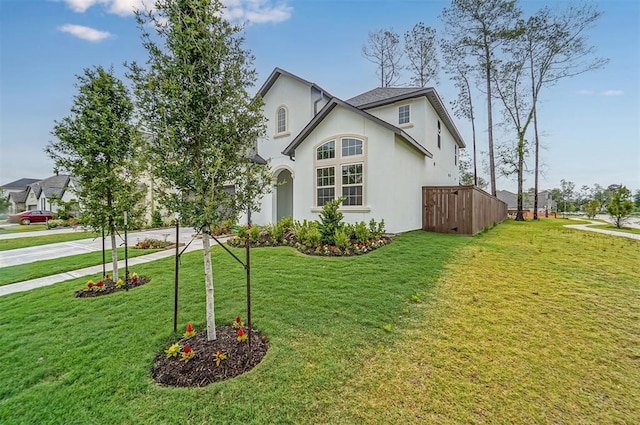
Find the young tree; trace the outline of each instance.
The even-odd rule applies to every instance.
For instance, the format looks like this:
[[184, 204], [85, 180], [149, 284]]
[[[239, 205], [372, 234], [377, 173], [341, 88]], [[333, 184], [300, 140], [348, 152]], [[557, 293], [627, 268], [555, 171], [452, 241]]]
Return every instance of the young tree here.
[[567, 212], [567, 202], [571, 203], [574, 193], [575, 183], [562, 179], [561, 182], [561, 190], [563, 205], [563, 212]]
[[438, 67], [439, 65], [436, 52], [436, 31], [420, 22], [415, 25], [411, 31], [407, 31], [404, 37], [405, 43], [405, 50], [409, 63], [408, 69], [412, 71], [411, 84], [421, 87], [425, 87], [429, 81], [438, 82]]
[[6, 213], [8, 211], [11, 204], [9, 200], [9, 194], [5, 193], [5, 191], [4, 190], [0, 190], [0, 214]]
[[613, 193], [610, 201], [607, 206], [607, 211], [617, 228], [622, 228], [622, 227], [633, 211], [634, 205], [631, 199], [631, 191], [624, 186], [619, 185]]
[[367, 44], [362, 46], [362, 55], [368, 60], [377, 66], [376, 72], [380, 77], [380, 87], [392, 87], [398, 80], [400, 76], [402, 53], [399, 35], [391, 29], [382, 29], [369, 33]]
[[264, 133], [264, 118], [261, 111], [262, 99], [250, 97], [247, 89], [256, 81], [256, 73], [252, 66], [252, 56], [243, 47], [242, 28], [224, 20], [223, 5], [220, 0], [158, 0], [154, 11], [137, 12], [137, 21], [142, 32], [143, 44], [149, 55], [146, 68], [134, 64], [130, 65], [131, 75], [135, 82], [138, 104], [143, 122], [152, 135], [148, 148], [155, 180], [161, 189], [160, 201], [168, 211], [178, 211], [181, 223], [202, 231], [206, 297], [207, 335], [209, 340], [216, 340], [213, 269], [211, 263], [210, 226], [229, 218], [234, 218], [249, 207], [255, 207], [258, 197], [268, 189], [271, 179], [268, 167], [252, 166], [255, 143]]
[[472, 168], [472, 162], [465, 150], [462, 150], [460, 156], [459, 161], [460, 183], [462, 185], [474, 185], [482, 189], [486, 189], [488, 185], [487, 181], [476, 173], [475, 168]]
[[599, 202], [595, 200], [590, 200], [585, 203], [583, 208], [588, 218], [594, 218], [599, 211], [600, 211], [600, 207], [601, 207]]
[[516, 6], [516, 0], [453, 0], [450, 8], [445, 8], [442, 12], [446, 28], [445, 32], [450, 35], [449, 42], [459, 47], [461, 55], [459, 59], [461, 61], [468, 57], [474, 58], [476, 74], [483, 78], [486, 89], [488, 142], [489, 148], [489, 164], [491, 183], [491, 194], [496, 196], [496, 169], [494, 153], [492, 102], [493, 97], [492, 86], [497, 50], [503, 43], [506, 35], [511, 31], [520, 12]]
[[107, 228], [111, 240], [113, 269], [112, 274], [114, 281], [118, 279], [116, 227], [122, 224], [125, 211], [131, 219], [143, 212], [137, 205], [142, 198], [141, 189], [138, 185], [138, 168], [134, 161], [139, 140], [139, 133], [132, 121], [133, 105], [128, 92], [122, 81], [113, 76], [113, 71], [98, 66], [92, 69], [85, 69], [83, 75], [78, 76], [78, 92], [71, 110], [71, 115], [56, 123], [52, 134], [58, 139], [47, 146], [46, 153], [54, 160], [56, 169], [62, 170], [74, 176], [79, 182], [78, 200], [83, 210], [83, 216], [87, 224], [97, 230]]
[[640, 211], [640, 189], [636, 190], [633, 200], [635, 206], [635, 210], [638, 211]]

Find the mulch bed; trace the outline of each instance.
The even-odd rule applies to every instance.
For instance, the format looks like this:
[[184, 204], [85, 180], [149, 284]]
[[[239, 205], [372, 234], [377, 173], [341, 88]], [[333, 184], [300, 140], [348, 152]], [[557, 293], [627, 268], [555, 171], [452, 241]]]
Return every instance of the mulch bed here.
[[[75, 297], [83, 298], [86, 297], [96, 297], [110, 294], [115, 292], [124, 291], [126, 290], [124, 285], [120, 288], [116, 287], [115, 282], [111, 279], [101, 280], [104, 284], [104, 290], [101, 291], [97, 290], [95, 284], [92, 290], [89, 290], [85, 288], [79, 290], [75, 292]], [[143, 285], [149, 282], [151, 278], [144, 276], [138, 276], [137, 281], [134, 279], [129, 279], [129, 290]]]
[[[231, 326], [216, 327], [217, 340], [208, 342], [206, 331], [200, 332], [188, 339], [181, 339], [177, 342], [181, 347], [190, 346], [196, 356], [187, 362], [182, 361], [180, 353], [175, 357], [167, 357], [164, 351], [166, 347], [156, 356], [152, 370], [152, 377], [157, 383], [168, 386], [189, 387], [199, 387], [236, 377], [254, 368], [265, 357], [268, 347], [268, 342], [262, 334], [255, 330], [251, 331], [251, 352], [247, 341], [241, 343], [237, 341], [237, 329]], [[217, 366], [215, 360], [218, 350], [228, 356]]]
[[[369, 241], [366, 243], [358, 243], [353, 239], [348, 247], [342, 249], [334, 245], [319, 245], [315, 247], [308, 247], [296, 241], [294, 237], [286, 237], [282, 243], [276, 241], [269, 236], [261, 236], [258, 242], [250, 244], [251, 248], [268, 247], [290, 246], [304, 254], [314, 256], [338, 256], [343, 257], [363, 255], [371, 252], [379, 248], [390, 244], [393, 240], [393, 235], [384, 235], [378, 239]], [[241, 248], [245, 247], [245, 240], [235, 237], [228, 240], [227, 244], [236, 248]]]

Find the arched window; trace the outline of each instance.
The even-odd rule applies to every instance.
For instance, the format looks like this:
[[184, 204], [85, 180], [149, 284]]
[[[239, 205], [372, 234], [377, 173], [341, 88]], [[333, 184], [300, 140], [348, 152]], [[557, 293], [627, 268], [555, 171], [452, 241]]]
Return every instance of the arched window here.
[[278, 108], [277, 113], [276, 121], [277, 123], [277, 133], [283, 133], [287, 131], [287, 112], [286, 107], [282, 106]]
[[364, 206], [365, 164], [366, 166], [365, 143], [363, 139], [349, 136], [345, 136], [324, 142], [316, 147], [315, 173], [316, 185], [316, 206], [321, 207], [327, 202], [341, 196], [345, 198], [342, 206], [355, 207]]

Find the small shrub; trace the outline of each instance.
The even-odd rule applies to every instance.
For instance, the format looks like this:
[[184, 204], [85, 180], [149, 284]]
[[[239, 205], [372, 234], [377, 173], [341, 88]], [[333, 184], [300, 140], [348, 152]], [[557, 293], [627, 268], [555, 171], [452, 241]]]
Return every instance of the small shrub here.
[[345, 198], [342, 197], [325, 203], [319, 215], [320, 219], [319, 229], [322, 237], [320, 242], [330, 245], [335, 245], [335, 237], [336, 231], [342, 227], [342, 220], [345, 215], [338, 210]]
[[156, 209], [152, 212], [151, 217], [151, 227], [155, 228], [162, 227], [163, 225], [163, 220], [160, 211]]
[[358, 243], [364, 243], [370, 239], [371, 237], [371, 233], [370, 229], [366, 226], [365, 222], [360, 222], [355, 225], [354, 237]]
[[336, 246], [341, 249], [346, 249], [350, 244], [350, 238], [349, 234], [344, 230], [346, 229], [338, 229], [336, 232], [334, 237]]
[[317, 246], [321, 242], [322, 236], [319, 229], [316, 227], [312, 227], [308, 230], [305, 241], [303, 239], [303, 244], [309, 248]]
[[254, 225], [249, 229], [249, 234], [250, 242], [253, 244], [257, 244], [259, 241], [261, 230], [260, 226]]

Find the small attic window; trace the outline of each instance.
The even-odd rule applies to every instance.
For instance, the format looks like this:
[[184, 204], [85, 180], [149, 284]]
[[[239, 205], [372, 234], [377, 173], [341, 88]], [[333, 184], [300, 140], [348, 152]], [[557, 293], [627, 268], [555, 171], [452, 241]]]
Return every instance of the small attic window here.
[[277, 113], [277, 121], [276, 119], [277, 125], [277, 133], [283, 133], [287, 131], [287, 111], [286, 107], [282, 106], [278, 108]]
[[399, 124], [406, 124], [410, 122], [410, 105], [403, 105], [398, 108], [398, 120]]

